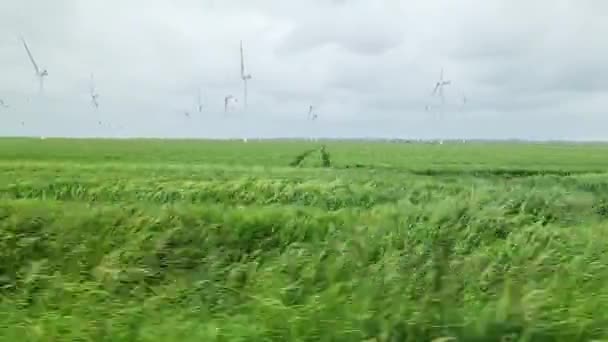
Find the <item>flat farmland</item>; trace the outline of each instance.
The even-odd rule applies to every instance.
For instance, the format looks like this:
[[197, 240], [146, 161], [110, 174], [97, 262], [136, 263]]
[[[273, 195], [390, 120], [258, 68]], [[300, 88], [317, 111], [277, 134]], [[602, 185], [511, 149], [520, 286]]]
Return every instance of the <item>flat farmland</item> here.
[[435, 144], [349, 141], [268, 141], [0, 139], [0, 338], [5, 340], [50, 341], [461, 341], [584, 341], [608, 338], [608, 214], [608, 144], [455, 143]]

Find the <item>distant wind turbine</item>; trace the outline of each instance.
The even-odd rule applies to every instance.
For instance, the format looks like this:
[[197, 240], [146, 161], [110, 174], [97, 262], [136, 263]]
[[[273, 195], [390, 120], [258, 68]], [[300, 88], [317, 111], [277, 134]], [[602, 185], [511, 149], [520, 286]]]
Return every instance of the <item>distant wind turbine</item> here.
[[35, 61], [27, 44], [24, 38], [20, 37], [21, 40], [27, 53], [30, 60], [34, 68], [36, 76], [39, 80], [40, 87], [39, 89], [41, 93], [43, 91], [43, 87], [44, 77], [48, 77], [48, 73], [46, 69], [40, 69]]
[[[441, 101], [440, 111], [442, 113], [445, 102], [444, 91], [444, 87], [452, 84], [450, 80], [444, 80], [444, 71], [442, 67], [440, 74], [440, 78], [439, 79], [435, 84], [435, 86], [431, 94], [432, 97], [437, 96], [439, 97]], [[433, 106], [429, 105], [425, 105], [425, 109], [427, 112], [433, 109]]]
[[247, 107], [247, 94], [248, 96], [247, 84], [248, 80], [252, 79], [252, 78], [251, 74], [246, 74], [245, 69], [244, 53], [243, 48], [243, 43], [241, 39], [240, 43], [240, 47], [241, 67], [241, 79], [243, 80], [244, 92], [244, 99], [243, 97], [244, 105], [245, 110]]
[[[316, 121], [316, 120], [318, 117], [317, 112], [316, 114], [315, 109], [312, 104], [309, 106], [308, 115], [308, 120], [311, 121]], [[311, 136], [309, 138], [310, 141], [316, 140], [317, 139], [313, 138], [312, 133]]]
[[444, 102], [444, 95], [443, 91], [444, 87], [451, 84], [451, 80], [444, 81], [444, 71], [442, 67], [440, 75], [440, 78], [436, 83], [435, 87], [432, 93], [432, 95], [438, 95], [441, 99], [443, 105]]
[[92, 72], [91, 74], [91, 78], [89, 91], [90, 91], [91, 102], [95, 109], [98, 109], [99, 105], [98, 101], [99, 95], [96, 91], [95, 87], [94, 76]]
[[[445, 103], [444, 90], [445, 86], [451, 85], [451, 80], [444, 80], [444, 70], [442, 67], [441, 70], [439, 80], [435, 84], [435, 86], [430, 96], [439, 96], [441, 103], [439, 112], [438, 114], [441, 118], [443, 113]], [[432, 107], [427, 105], [425, 110], [428, 111], [432, 109]], [[439, 139], [439, 144], [443, 144], [443, 139]]]
[[203, 109], [203, 106], [201, 93], [201, 89], [199, 87], [198, 91], [197, 102], [197, 111], [200, 113], [202, 113]]
[[233, 95], [226, 95], [224, 99], [224, 105], [225, 113], [227, 113], [229, 109], [229, 106], [230, 102], [235, 101], [233, 102], [238, 102], [238, 98], [237, 100]]
[[461, 102], [460, 109], [463, 110], [463, 108], [467, 105], [468, 101], [468, 100], [467, 96], [463, 93], [461, 95]]
[[318, 117], [316, 113], [315, 111], [314, 113], [314, 108], [311, 104], [309, 107], [308, 115], [308, 119], [312, 121], [316, 120]]
[[3, 99], [0, 99], [0, 107], [5, 108], [9, 108], [9, 105], [5, 103]]

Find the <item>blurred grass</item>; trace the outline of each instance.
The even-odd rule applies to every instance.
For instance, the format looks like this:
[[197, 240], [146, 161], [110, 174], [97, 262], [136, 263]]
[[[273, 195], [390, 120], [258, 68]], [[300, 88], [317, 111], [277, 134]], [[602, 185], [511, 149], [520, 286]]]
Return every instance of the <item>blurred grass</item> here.
[[287, 167], [292, 158], [315, 145], [297, 142], [229, 142], [0, 139], [0, 339], [10, 341], [437, 341], [584, 341], [608, 339], [608, 317], [603, 310], [608, 304], [608, 241], [602, 238], [608, 233], [608, 177], [603, 173], [605, 145], [507, 145], [455, 144], [433, 145], [339, 142], [327, 142], [333, 168]]

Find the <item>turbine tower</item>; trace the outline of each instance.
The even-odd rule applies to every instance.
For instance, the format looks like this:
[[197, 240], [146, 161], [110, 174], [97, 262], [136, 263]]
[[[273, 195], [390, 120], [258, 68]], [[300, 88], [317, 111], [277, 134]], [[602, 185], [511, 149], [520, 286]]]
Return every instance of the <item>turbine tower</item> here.
[[241, 78], [243, 82], [244, 90], [244, 95], [243, 99], [244, 103], [244, 109], [248, 108], [247, 107], [247, 82], [252, 78], [251, 74], [246, 74], [245, 69], [244, 52], [242, 39], [240, 42], [240, 49], [241, 67], [240, 71], [241, 75]]
[[21, 36], [20, 38], [26, 51], [31, 62], [34, 68], [35, 74], [36, 76], [39, 80], [39, 90], [41, 94], [43, 90], [43, 86], [44, 78], [48, 76], [48, 73], [46, 69], [40, 69], [32, 55], [32, 54], [24, 38]]

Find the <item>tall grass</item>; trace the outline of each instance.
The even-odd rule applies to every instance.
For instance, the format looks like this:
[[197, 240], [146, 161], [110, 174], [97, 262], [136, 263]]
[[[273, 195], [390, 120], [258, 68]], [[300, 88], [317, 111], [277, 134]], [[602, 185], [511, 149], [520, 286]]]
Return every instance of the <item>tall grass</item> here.
[[[12, 171], [0, 175], [0, 328], [1, 340], [156, 341], [583, 341], [608, 339], [608, 286], [607, 194], [608, 178], [591, 167], [577, 166], [577, 175], [523, 173], [511, 178], [499, 173], [439, 173], [421, 176], [411, 172], [416, 165], [393, 169], [341, 169], [334, 161], [359, 155], [359, 163], [373, 166], [376, 161], [348, 146], [328, 144], [333, 168], [287, 168], [270, 158], [251, 164], [234, 157], [235, 168], [210, 160], [205, 168], [185, 160], [166, 168], [154, 161], [121, 171], [116, 161], [104, 162], [91, 157], [77, 165], [61, 162], [65, 156], [77, 155], [77, 149], [64, 145], [52, 146], [45, 162], [8, 157], [0, 167]], [[133, 149], [129, 142], [96, 142], [92, 149], [100, 157], [110, 149]], [[184, 142], [166, 142], [166, 149], [179, 151]], [[505, 168], [498, 157], [488, 170]], [[218, 150], [231, 150], [235, 143], [227, 143]], [[461, 159], [476, 164], [475, 155]], [[381, 144], [377, 152], [388, 151]], [[277, 151], [287, 148], [278, 143]]]

